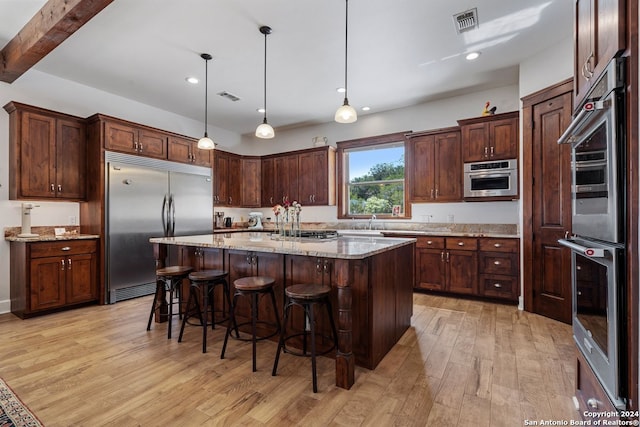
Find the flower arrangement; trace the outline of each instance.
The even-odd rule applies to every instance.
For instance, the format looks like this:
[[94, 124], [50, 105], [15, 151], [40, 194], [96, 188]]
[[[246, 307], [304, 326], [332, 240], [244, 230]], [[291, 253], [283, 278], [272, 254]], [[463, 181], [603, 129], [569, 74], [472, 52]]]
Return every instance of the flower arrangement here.
[[273, 212], [276, 218], [276, 225], [279, 230], [279, 233], [282, 239], [286, 236], [286, 226], [289, 225], [290, 227], [289, 233], [291, 237], [294, 237], [294, 228], [300, 229], [300, 214], [302, 210], [302, 207], [300, 203], [296, 201], [291, 202], [287, 199], [285, 199], [282, 205], [277, 204], [272, 207]]

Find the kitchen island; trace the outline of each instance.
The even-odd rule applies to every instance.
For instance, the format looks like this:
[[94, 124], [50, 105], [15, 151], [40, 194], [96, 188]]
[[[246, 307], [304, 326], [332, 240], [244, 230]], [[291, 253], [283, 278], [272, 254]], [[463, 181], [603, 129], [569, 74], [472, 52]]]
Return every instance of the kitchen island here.
[[[254, 275], [272, 276], [276, 281], [276, 291], [279, 314], [281, 317], [285, 287], [299, 283], [323, 283], [332, 286], [332, 302], [338, 330], [338, 348], [336, 354], [336, 386], [348, 389], [354, 384], [354, 365], [374, 369], [410, 326], [413, 304], [414, 263], [415, 239], [408, 238], [360, 237], [343, 237], [325, 240], [300, 239], [292, 241], [274, 240], [269, 233], [250, 232], [246, 233], [215, 234], [151, 239], [158, 268], [165, 266], [169, 246], [176, 246], [180, 265], [189, 265], [197, 269], [224, 269], [228, 271], [230, 283], [241, 277]], [[249, 315], [249, 306], [238, 304], [238, 322], [246, 320]], [[261, 308], [258, 316], [264, 320], [275, 320], [269, 310]], [[327, 321], [317, 325], [321, 331], [328, 331]], [[318, 346], [329, 345], [321, 340]]]

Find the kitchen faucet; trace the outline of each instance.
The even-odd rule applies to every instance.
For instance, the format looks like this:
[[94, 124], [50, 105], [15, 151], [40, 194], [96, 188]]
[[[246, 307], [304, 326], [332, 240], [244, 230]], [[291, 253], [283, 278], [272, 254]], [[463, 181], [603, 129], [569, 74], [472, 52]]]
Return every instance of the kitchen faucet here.
[[377, 219], [375, 214], [372, 214], [372, 215], [369, 221], [369, 230], [372, 230], [372, 227], [373, 221]]

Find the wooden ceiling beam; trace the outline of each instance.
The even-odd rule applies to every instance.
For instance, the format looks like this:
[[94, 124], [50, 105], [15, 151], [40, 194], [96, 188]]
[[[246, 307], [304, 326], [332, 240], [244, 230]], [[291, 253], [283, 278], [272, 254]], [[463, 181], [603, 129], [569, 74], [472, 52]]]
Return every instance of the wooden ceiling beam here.
[[20, 31], [0, 52], [0, 81], [11, 83], [23, 74], [112, 2], [114, 0], [49, 0]]

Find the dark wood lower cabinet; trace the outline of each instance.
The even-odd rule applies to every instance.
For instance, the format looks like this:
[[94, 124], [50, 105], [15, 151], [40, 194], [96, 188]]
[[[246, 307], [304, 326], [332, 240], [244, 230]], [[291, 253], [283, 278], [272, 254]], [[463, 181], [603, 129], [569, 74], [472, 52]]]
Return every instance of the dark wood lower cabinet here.
[[417, 239], [415, 255], [415, 282], [414, 289], [420, 290], [444, 292], [453, 294], [477, 296], [512, 301], [518, 301], [520, 288], [519, 247], [519, 238], [508, 238], [433, 236], [418, 235], [409, 233], [400, 235], [394, 232], [393, 236], [412, 237]]
[[576, 349], [577, 362], [576, 377], [576, 397], [579, 407], [579, 412], [584, 420], [599, 420], [599, 424], [606, 420], [611, 421], [613, 425], [617, 425], [612, 422], [621, 418], [617, 416], [617, 410], [608, 398], [593, 371], [577, 348]]
[[11, 298], [11, 310], [15, 315], [24, 318], [74, 306], [82, 303], [97, 302], [98, 298], [97, 283], [97, 240], [64, 240], [49, 242], [10, 242], [11, 272], [10, 288]]

